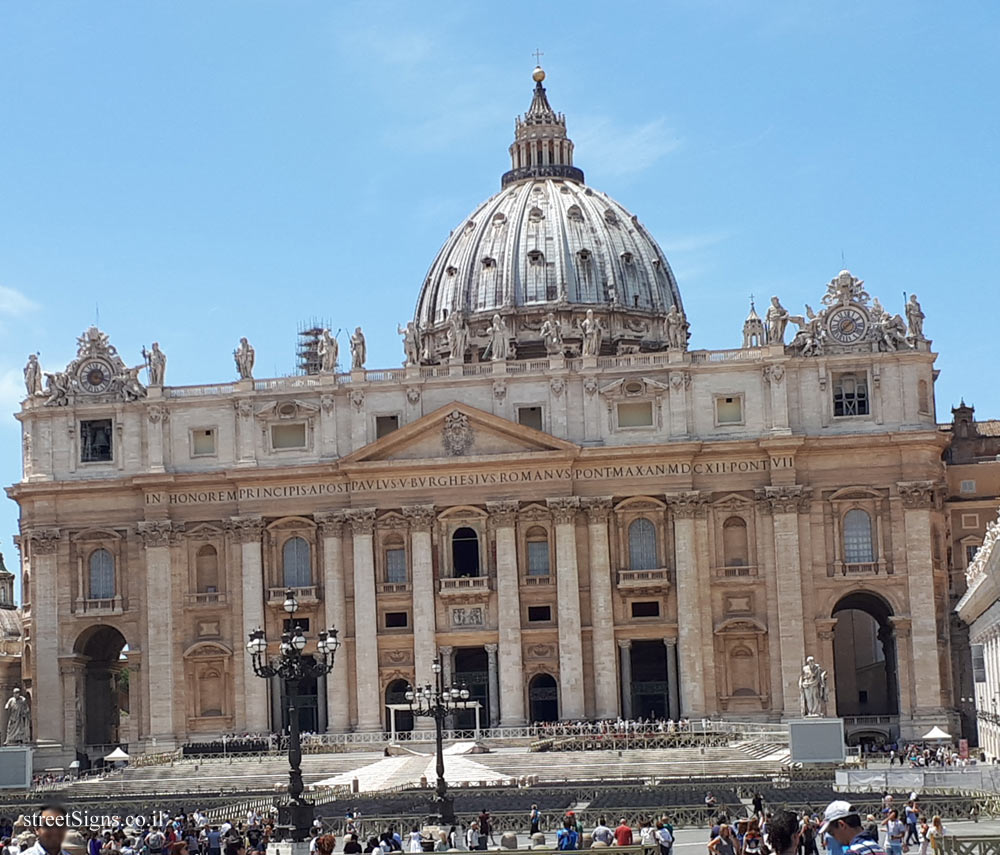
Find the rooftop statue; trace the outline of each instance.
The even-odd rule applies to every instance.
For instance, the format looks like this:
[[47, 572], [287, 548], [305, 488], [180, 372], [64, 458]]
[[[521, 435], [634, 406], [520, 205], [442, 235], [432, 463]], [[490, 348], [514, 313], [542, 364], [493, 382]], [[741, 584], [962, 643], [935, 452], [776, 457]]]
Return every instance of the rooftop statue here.
[[358, 326], [350, 339], [350, 348], [352, 360], [352, 370], [363, 369], [365, 364], [367, 355], [366, 342], [364, 335], [360, 326]]
[[240, 380], [253, 379], [253, 370], [255, 359], [255, 352], [253, 348], [249, 343], [247, 337], [241, 337], [239, 346], [234, 352], [234, 358]]

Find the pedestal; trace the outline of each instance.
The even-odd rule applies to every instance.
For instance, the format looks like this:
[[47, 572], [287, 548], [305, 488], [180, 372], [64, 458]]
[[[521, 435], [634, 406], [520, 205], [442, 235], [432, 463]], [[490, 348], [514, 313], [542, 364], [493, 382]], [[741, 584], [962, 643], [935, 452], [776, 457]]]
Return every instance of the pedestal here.
[[13, 745], [0, 748], [0, 790], [7, 789], [27, 791], [30, 787], [32, 778], [32, 749], [30, 745]]
[[310, 851], [310, 841], [272, 841], [268, 843], [267, 851], [267, 855], [309, 855]]
[[796, 763], [837, 764], [844, 762], [845, 755], [844, 728], [843, 718], [809, 717], [809, 718], [789, 720], [790, 746], [791, 762]]

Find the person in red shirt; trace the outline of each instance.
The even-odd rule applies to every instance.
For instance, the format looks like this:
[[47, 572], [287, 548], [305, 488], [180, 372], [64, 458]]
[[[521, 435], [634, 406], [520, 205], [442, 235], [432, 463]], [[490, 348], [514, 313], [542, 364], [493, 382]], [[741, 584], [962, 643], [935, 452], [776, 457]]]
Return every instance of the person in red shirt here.
[[631, 828], [623, 817], [614, 831], [615, 844], [618, 846], [633, 846], [633, 833]]

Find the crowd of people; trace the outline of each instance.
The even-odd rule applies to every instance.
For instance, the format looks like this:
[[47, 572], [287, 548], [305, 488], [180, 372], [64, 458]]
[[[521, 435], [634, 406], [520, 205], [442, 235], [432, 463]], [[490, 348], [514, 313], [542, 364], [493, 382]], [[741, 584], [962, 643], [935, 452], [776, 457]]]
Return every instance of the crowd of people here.
[[973, 765], [978, 762], [986, 763], [985, 752], [977, 752], [963, 756], [952, 746], [939, 745], [935, 747], [917, 744], [910, 744], [900, 747], [891, 747], [888, 752], [889, 765], [893, 766], [897, 764], [902, 767], [907, 765], [911, 768], [930, 767], [952, 767], [959, 768]]
[[[904, 855], [943, 855], [947, 830], [938, 815], [928, 819], [914, 796], [900, 810], [890, 794], [883, 797], [881, 816], [863, 816], [847, 801], [833, 801], [821, 815], [765, 810], [759, 795], [753, 799], [753, 815], [734, 819], [723, 813], [713, 817], [705, 845], [707, 855]], [[278, 839], [273, 816], [249, 811], [242, 820], [215, 822], [199, 809], [191, 813], [142, 817], [104, 827], [90, 826], [77, 829], [76, 847], [85, 847], [87, 855], [264, 855], [271, 840]], [[466, 823], [424, 831], [416, 824], [408, 832], [389, 823], [376, 832], [363, 833], [359, 815], [351, 812], [346, 819], [342, 852], [346, 855], [393, 855], [399, 853], [466, 851], [512, 848], [505, 834], [498, 845], [493, 817], [485, 807]], [[676, 832], [669, 816], [649, 816], [633, 826], [623, 817], [614, 825], [601, 816], [588, 834], [580, 816], [571, 809], [563, 815], [556, 829], [543, 829], [539, 807], [533, 804], [525, 822], [533, 843], [553, 844], [558, 851], [641, 846], [651, 855], [673, 855]], [[52, 803], [39, 810], [42, 823], [0, 818], [0, 855], [61, 855], [67, 832], [66, 823], [45, 823], [45, 818], [66, 817], [65, 809]], [[312, 855], [332, 855], [339, 841], [315, 821], [308, 849]], [[713, 807], [708, 793], [705, 806]]]

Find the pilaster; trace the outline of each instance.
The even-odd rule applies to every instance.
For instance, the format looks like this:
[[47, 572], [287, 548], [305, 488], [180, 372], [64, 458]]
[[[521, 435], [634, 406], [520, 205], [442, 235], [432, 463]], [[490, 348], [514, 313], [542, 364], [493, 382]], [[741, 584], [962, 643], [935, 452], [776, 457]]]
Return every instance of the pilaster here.
[[[345, 519], [344, 511], [339, 511], [318, 512], [313, 515], [322, 537], [324, 605], [327, 628], [336, 628], [342, 639], [347, 633], [346, 589], [343, 558], [343, 530]], [[326, 679], [327, 733], [344, 733], [350, 730], [349, 696], [350, 680], [346, 650], [342, 647], [335, 657], [332, 671]]]
[[585, 717], [583, 674], [583, 659], [579, 594], [579, 580], [575, 528], [575, 521], [580, 505], [579, 499], [575, 497], [547, 499], [555, 523], [559, 657], [560, 718], [565, 719], [581, 719]]
[[595, 692], [595, 717], [599, 719], [615, 719], [619, 714], [619, 699], [615, 679], [615, 637], [608, 524], [613, 500], [609, 497], [581, 499], [581, 507], [587, 513], [590, 568], [590, 588], [592, 639], [593, 681]]
[[31, 570], [31, 599], [34, 652], [33, 659], [32, 710], [34, 719], [32, 732], [36, 741], [62, 744], [64, 735], [63, 694], [59, 668], [59, 621], [58, 600], [59, 584], [57, 563], [61, 534], [59, 528], [34, 528], [21, 535], [28, 539]]
[[410, 531], [412, 591], [414, 660], [416, 685], [424, 685], [434, 682], [432, 667], [436, 652], [436, 622], [431, 529], [436, 517], [433, 505], [406, 506], [402, 510], [409, 523]]
[[516, 535], [517, 501], [487, 503], [490, 523], [494, 530], [496, 546], [498, 630], [498, 675], [501, 727], [515, 727], [525, 724], [522, 647], [518, 557]]
[[[228, 523], [228, 529], [233, 539], [240, 544], [241, 565], [243, 630], [239, 637], [241, 641], [247, 638], [251, 631], [264, 628], [264, 593], [261, 537], [263, 532], [262, 517], [255, 515], [231, 517]], [[238, 645], [243, 662], [243, 690], [242, 694], [245, 729], [251, 733], [262, 733], [268, 731], [268, 716], [267, 687], [264, 680], [254, 673], [251, 657], [245, 648], [245, 644]]]
[[361, 731], [378, 731], [381, 727], [381, 707], [377, 632], [378, 620], [376, 603], [373, 537], [375, 509], [350, 509], [346, 515], [352, 534], [354, 582], [355, 636], [355, 669], [357, 700], [357, 729]]

